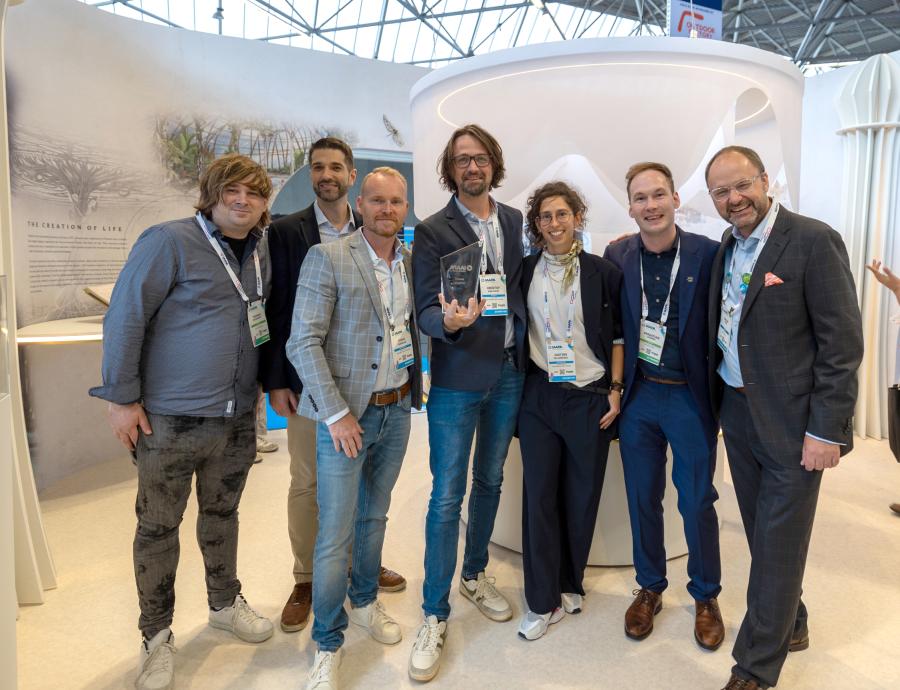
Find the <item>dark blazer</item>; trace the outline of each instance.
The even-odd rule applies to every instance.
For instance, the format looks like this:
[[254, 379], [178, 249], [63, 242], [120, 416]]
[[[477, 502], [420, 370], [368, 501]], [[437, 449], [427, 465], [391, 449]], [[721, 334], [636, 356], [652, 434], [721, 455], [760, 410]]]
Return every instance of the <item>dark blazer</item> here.
[[[678, 292], [679, 310], [678, 343], [687, 383], [705, 426], [710, 433], [715, 433], [718, 425], [710, 402], [708, 351], [708, 318], [709, 288], [712, 264], [719, 246], [718, 242], [697, 234], [686, 232], [678, 228], [681, 246], [681, 263], [675, 288]], [[638, 350], [642, 304], [640, 278], [641, 246], [639, 233], [608, 246], [603, 255], [623, 271], [624, 279], [621, 304], [625, 347], [625, 362], [623, 408], [627, 405], [638, 368]]]
[[[853, 450], [852, 418], [857, 395], [856, 371], [864, 354], [860, 311], [846, 249], [840, 234], [822, 222], [780, 208], [773, 229], [753, 271], [742, 310], [738, 334], [740, 367], [753, 422], [770, 454], [793, 464], [800, 457], [805, 433], [842, 444], [841, 455]], [[715, 342], [719, 323], [725, 250], [735, 243], [729, 227], [713, 262], [709, 306], [709, 357], [711, 394], [714, 410], [718, 411], [724, 383], [715, 371], [724, 355]], [[764, 287], [766, 273], [773, 273], [784, 283]]]
[[[441, 289], [440, 257], [478, 241], [478, 237], [458, 209], [456, 199], [452, 197], [446, 207], [418, 224], [415, 229], [413, 248], [413, 274], [419, 330], [432, 338], [430, 366], [432, 385], [456, 390], [483, 391], [490, 389], [499, 378], [504, 360], [505, 317], [479, 317], [473, 325], [452, 334], [445, 333], [438, 295]], [[523, 215], [511, 207], [498, 203], [498, 214], [503, 235], [504, 255], [503, 267], [507, 277], [507, 292], [510, 312], [514, 315], [515, 339], [519, 369], [523, 367], [526, 311], [521, 289], [523, 246], [522, 235]]]
[[[299, 272], [309, 248], [321, 242], [313, 204], [303, 210], [274, 220], [267, 230], [272, 278], [270, 295], [265, 310], [271, 338], [260, 354], [259, 379], [265, 391], [287, 387], [299, 395], [303, 387], [296, 371], [288, 359], [285, 349], [290, 334]], [[362, 217], [353, 210], [354, 223], [357, 228], [362, 227]]]
[[[602, 380], [604, 386], [611, 384], [611, 368], [613, 340], [623, 336], [620, 297], [623, 276], [619, 268], [606, 259], [583, 251], [579, 255], [580, 276], [579, 278], [586, 339], [592, 351], [606, 365], [606, 372]], [[523, 267], [522, 292], [526, 301], [536, 267], [541, 255], [540, 251], [525, 258]], [[528, 357], [530, 344], [526, 336], [526, 357]]]

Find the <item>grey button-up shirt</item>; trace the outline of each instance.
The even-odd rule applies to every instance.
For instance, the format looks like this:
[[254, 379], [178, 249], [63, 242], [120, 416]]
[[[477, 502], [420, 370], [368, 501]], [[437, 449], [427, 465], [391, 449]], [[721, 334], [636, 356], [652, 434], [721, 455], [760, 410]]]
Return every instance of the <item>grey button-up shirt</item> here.
[[[118, 278], [104, 322], [102, 386], [91, 389], [90, 394], [118, 404], [141, 402], [147, 411], [157, 414], [209, 417], [230, 417], [251, 411], [256, 405], [258, 353], [252, 342], [248, 324], [247, 307], [195, 218], [186, 218], [150, 227], [139, 236]], [[226, 255], [248, 298], [258, 300], [255, 263], [250, 254], [258, 247], [264, 292], [267, 296], [271, 280], [265, 236], [258, 230], [252, 230], [242, 266], [211, 219], [206, 224]]]

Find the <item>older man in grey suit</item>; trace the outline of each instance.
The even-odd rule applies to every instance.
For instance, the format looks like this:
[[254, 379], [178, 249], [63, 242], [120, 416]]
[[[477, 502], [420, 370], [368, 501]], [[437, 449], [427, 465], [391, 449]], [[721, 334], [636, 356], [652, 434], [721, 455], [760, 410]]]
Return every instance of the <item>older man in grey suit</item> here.
[[745, 147], [729, 146], [714, 154], [707, 167], [706, 180], [718, 213], [731, 224], [713, 263], [710, 296], [710, 374], [714, 403], [721, 401], [720, 416], [730, 468], [752, 558], [747, 595], [747, 611], [733, 649], [736, 664], [725, 690], [755, 690], [775, 685], [788, 652], [805, 649], [809, 643], [806, 608], [799, 597], [823, 470], [837, 465], [841, 456], [852, 450], [852, 416], [857, 393], [856, 371], [863, 355], [861, 319], [847, 253], [840, 235], [822, 222], [790, 212], [768, 196], [768, 177], [757, 153]]
[[397, 238], [408, 210], [406, 181], [396, 169], [378, 167], [364, 179], [357, 204], [364, 226], [343, 240], [311, 248], [300, 271], [287, 354], [304, 385], [298, 413], [318, 421], [317, 460], [319, 520], [314, 559], [313, 611], [315, 619], [311, 635], [319, 647], [307, 687], [317, 689], [336, 688], [344, 633], [349, 621], [343, 605], [347, 593], [348, 546], [353, 543], [353, 568], [349, 591], [351, 610], [349, 620], [367, 629], [373, 638], [385, 644], [396, 644], [402, 637], [398, 624], [390, 618], [377, 598], [379, 569], [390, 498], [405, 454], [410, 430], [410, 407], [421, 405], [421, 377], [409, 255]]

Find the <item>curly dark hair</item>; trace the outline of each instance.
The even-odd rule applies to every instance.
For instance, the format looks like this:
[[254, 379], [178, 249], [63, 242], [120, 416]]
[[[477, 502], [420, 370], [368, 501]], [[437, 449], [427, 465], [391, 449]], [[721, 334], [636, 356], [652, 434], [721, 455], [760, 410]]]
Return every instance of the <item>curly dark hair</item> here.
[[543, 248], [545, 243], [538, 226], [538, 218], [542, 204], [546, 200], [553, 197], [561, 197], [576, 217], [581, 216], [581, 226], [585, 222], [587, 207], [580, 193], [567, 183], [562, 181], [551, 181], [537, 188], [527, 200], [528, 207], [525, 220], [527, 236], [533, 246]]
[[456, 140], [462, 136], [467, 135], [472, 137], [482, 144], [490, 157], [493, 171], [490, 185], [490, 189], [499, 188], [505, 176], [505, 168], [502, 149], [496, 139], [482, 127], [476, 124], [467, 124], [454, 131], [437, 161], [437, 169], [441, 186], [454, 194], [458, 193], [458, 188], [453, 176], [453, 151]]

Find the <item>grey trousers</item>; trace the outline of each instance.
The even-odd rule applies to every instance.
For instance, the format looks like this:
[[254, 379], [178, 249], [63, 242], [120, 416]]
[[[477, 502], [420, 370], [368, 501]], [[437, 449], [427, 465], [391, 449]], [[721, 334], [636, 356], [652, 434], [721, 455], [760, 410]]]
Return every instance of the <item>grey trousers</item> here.
[[148, 639], [172, 624], [175, 599], [175, 577], [180, 554], [179, 529], [190, 492], [193, 478], [196, 473], [198, 512], [196, 532], [204, 563], [209, 607], [230, 606], [242, 587], [236, 573], [238, 534], [238, 506], [256, 450], [255, 415], [254, 411], [234, 418], [211, 418], [147, 414], [153, 434], [139, 436], [136, 451], [138, 486], [136, 505], [137, 525], [133, 548], [134, 566], [140, 609], [139, 628]]

